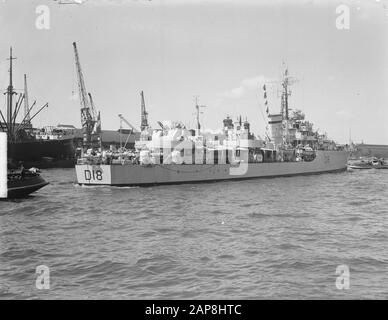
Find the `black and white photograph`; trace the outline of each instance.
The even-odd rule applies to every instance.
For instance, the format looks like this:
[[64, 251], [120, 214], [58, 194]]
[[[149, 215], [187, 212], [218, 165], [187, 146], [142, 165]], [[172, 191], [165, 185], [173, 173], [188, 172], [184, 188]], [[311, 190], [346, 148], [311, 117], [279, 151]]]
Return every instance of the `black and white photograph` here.
[[[160, 317], [204, 319], [209, 316], [234, 316], [250, 320], [242, 301], [255, 300], [388, 300], [388, 0], [15, 0], [0, 0], [0, 233], [0, 300], [123, 300], [148, 301], [139, 311], [147, 320]], [[185, 301], [185, 308], [173, 301]]]

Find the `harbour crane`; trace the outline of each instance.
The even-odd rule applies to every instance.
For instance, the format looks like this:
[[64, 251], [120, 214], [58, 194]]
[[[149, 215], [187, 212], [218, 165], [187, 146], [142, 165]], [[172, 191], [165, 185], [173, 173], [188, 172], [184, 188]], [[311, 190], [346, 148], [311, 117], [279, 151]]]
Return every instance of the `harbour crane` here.
[[[95, 126], [93, 130], [93, 135], [97, 136], [97, 139], [94, 139], [98, 141], [99, 149], [102, 150], [102, 140], [101, 119], [101, 115], [100, 111], [98, 111], [97, 120], [96, 118]], [[94, 110], [96, 110], [93, 99], [91, 93], [88, 93], [89, 98], [91, 107]], [[96, 143], [97, 145], [97, 142]]]
[[[100, 134], [101, 132], [101, 115], [99, 110], [98, 112], [95, 127], [95, 128], [93, 132], [97, 134]], [[89, 98], [91, 107], [96, 112], [97, 108], [96, 110], [93, 99], [91, 93], [88, 93]]]
[[149, 125], [148, 124], [148, 112], [146, 111], [145, 104], [144, 94], [142, 90], [140, 93], [141, 97], [141, 125], [140, 130], [142, 131], [146, 129], [148, 129]]
[[95, 109], [94, 103], [91, 93], [88, 93], [90, 104], [91, 107], [94, 111]]
[[81, 66], [78, 52], [77, 47], [75, 42], [73, 42], [73, 46], [75, 55], [75, 61], [78, 80], [79, 93], [81, 112], [81, 123], [83, 131], [83, 145], [84, 149], [93, 148], [98, 148], [98, 137], [94, 129], [97, 121], [96, 116], [96, 112], [92, 103], [88, 98]]

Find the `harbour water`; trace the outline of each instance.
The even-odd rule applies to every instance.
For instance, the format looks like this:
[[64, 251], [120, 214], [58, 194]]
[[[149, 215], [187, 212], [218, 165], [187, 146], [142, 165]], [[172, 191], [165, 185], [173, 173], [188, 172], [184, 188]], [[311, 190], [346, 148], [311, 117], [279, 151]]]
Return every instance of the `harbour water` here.
[[[51, 184], [28, 199], [0, 202], [0, 299], [81, 299], [112, 298], [135, 299], [298, 299], [341, 299], [388, 298], [388, 170], [365, 170], [332, 174], [241, 181], [142, 188], [86, 187], [75, 185], [75, 169], [53, 169], [44, 171], [44, 176]], [[50, 271], [50, 290], [36, 289], [36, 268], [40, 265], [47, 265]], [[336, 267], [345, 264], [350, 270], [350, 287], [345, 291], [336, 288]]]

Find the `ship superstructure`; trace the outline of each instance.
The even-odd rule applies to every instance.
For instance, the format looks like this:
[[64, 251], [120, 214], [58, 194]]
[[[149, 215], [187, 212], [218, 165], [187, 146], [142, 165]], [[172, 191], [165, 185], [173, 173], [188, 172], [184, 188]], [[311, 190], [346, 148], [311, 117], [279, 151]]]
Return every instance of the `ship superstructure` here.
[[145, 185], [210, 181], [296, 175], [346, 170], [348, 153], [324, 135], [318, 133], [300, 110], [291, 111], [288, 105], [290, 79], [286, 69], [282, 83], [282, 95], [280, 113], [270, 114], [267, 105], [268, 125], [270, 133], [265, 140], [253, 134], [248, 120], [243, 121], [240, 115], [235, 122], [228, 115], [223, 121], [223, 130], [213, 131], [203, 130], [199, 122], [199, 106], [196, 102], [197, 118], [196, 129], [188, 129], [181, 121], [162, 121], [158, 122], [160, 128], [153, 129], [148, 126], [142, 132], [134, 150], [111, 150], [87, 155], [79, 160], [76, 166], [78, 182], [82, 184], [135, 185]]

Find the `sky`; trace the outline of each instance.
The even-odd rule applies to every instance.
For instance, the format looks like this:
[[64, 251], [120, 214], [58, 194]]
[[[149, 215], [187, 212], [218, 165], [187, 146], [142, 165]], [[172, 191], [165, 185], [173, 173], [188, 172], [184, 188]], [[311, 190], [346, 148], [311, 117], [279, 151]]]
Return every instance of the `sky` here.
[[[227, 114], [235, 120], [239, 115], [250, 120], [252, 131], [263, 137], [266, 125], [262, 86], [266, 82], [269, 94], [269, 107], [271, 114], [279, 111], [279, 79], [285, 65], [295, 81], [291, 89], [290, 108], [303, 110], [307, 119], [314, 123], [316, 129], [341, 143], [347, 143], [350, 137], [355, 142], [388, 144], [388, 36], [388, 1], [364, 0], [332, 1], [202, 0], [87, 0], [80, 4], [62, 4], [53, 0], [0, 0], [0, 88], [4, 89], [8, 86], [9, 52], [10, 45], [17, 59], [14, 63], [14, 87], [23, 89], [23, 74], [27, 73], [30, 102], [36, 99], [38, 107], [48, 102], [50, 106], [33, 120], [35, 126], [70, 124], [80, 127], [80, 108], [72, 42], [76, 40], [87, 91], [92, 94], [97, 109], [101, 111], [103, 129], [119, 129], [119, 113], [134, 125], [140, 128], [140, 90], [144, 91], [149, 119], [153, 127], [157, 127], [156, 120], [180, 120], [190, 127], [195, 125], [195, 96], [199, 96], [199, 103], [203, 105], [201, 117], [202, 128], [220, 129]], [[349, 8], [349, 29], [338, 29], [336, 8], [343, 3]], [[35, 25], [41, 14], [37, 8], [43, 4], [49, 9], [49, 29], [40, 29]], [[5, 112], [5, 98], [0, 103], [1, 110]]]

